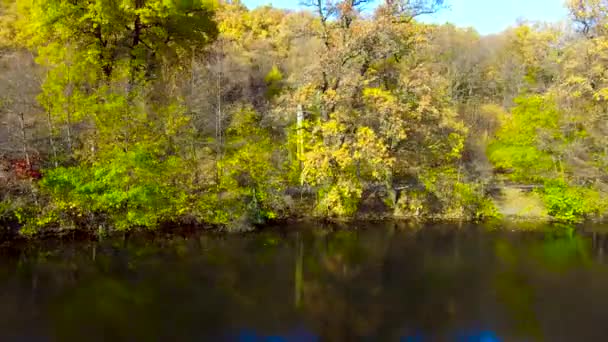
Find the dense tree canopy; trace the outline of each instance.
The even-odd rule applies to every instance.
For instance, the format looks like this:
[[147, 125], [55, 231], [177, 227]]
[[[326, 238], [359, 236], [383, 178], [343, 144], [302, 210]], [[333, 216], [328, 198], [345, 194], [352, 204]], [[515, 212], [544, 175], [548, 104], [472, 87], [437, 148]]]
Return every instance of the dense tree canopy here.
[[239, 229], [269, 220], [306, 215], [335, 218], [371, 215], [416, 218], [484, 218], [497, 216], [492, 190], [513, 182], [535, 186], [554, 218], [571, 221], [604, 215], [608, 190], [607, 61], [608, 57], [607, 4], [602, 0], [568, 1], [572, 25], [559, 27], [541, 23], [520, 23], [498, 35], [482, 36], [471, 29], [417, 22], [418, 15], [440, 11], [445, 5], [442, 0], [385, 1], [370, 12], [371, 1], [310, 1], [303, 12], [284, 11], [267, 6], [249, 10], [239, 2], [132, 0], [111, 1], [103, 0], [2, 0], [0, 34], [0, 173], [1, 191], [0, 219], [21, 221], [29, 232], [55, 227], [91, 227], [97, 230], [153, 228], [165, 223], [210, 223]]

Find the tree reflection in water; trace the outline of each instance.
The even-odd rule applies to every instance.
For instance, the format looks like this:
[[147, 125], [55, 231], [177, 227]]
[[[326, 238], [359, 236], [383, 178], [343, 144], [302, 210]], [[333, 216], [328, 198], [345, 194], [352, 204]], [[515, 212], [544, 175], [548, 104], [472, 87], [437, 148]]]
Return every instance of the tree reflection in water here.
[[605, 336], [604, 322], [608, 308], [608, 274], [604, 254], [608, 240], [602, 231], [587, 226], [589, 232], [576, 232], [566, 227], [548, 227], [544, 230], [514, 232], [477, 226], [438, 225], [422, 227], [394, 223], [362, 224], [354, 223], [346, 227], [301, 225], [268, 229], [259, 233], [244, 235], [195, 234], [166, 237], [143, 237], [95, 242], [48, 242], [3, 250], [0, 289], [0, 337], [4, 340], [116, 340], [341, 341], [355, 340], [422, 341], [597, 340]]

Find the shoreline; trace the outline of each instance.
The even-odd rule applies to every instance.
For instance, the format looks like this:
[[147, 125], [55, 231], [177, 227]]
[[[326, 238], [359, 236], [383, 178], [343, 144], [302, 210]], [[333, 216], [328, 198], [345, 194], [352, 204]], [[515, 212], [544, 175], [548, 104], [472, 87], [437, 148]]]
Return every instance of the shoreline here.
[[154, 238], [159, 236], [178, 235], [186, 236], [196, 234], [243, 235], [257, 233], [273, 229], [288, 230], [290, 226], [309, 224], [318, 225], [322, 228], [327, 228], [345, 230], [352, 229], [352, 225], [362, 224], [366, 225], [391, 222], [396, 224], [399, 228], [432, 226], [439, 225], [455, 225], [459, 227], [471, 225], [479, 225], [498, 230], [525, 231], [541, 231], [547, 227], [567, 226], [579, 229], [586, 224], [599, 224], [606, 223], [606, 219], [590, 219], [575, 223], [566, 223], [544, 218], [531, 219], [530, 217], [507, 217], [483, 220], [434, 218], [426, 219], [404, 218], [366, 215], [352, 218], [319, 218], [307, 216], [289, 218], [271, 221], [264, 224], [250, 225], [248, 229], [231, 229], [225, 226], [202, 223], [189, 224], [165, 223], [154, 229], [134, 228], [124, 231], [110, 230], [100, 233], [94, 229], [85, 227], [69, 228], [47, 228], [30, 235], [21, 234], [19, 230], [23, 227], [16, 222], [0, 222], [0, 243], [4, 246], [35, 241], [39, 242], [51, 240], [70, 241], [97, 241], [105, 239], [127, 238], [131, 236]]

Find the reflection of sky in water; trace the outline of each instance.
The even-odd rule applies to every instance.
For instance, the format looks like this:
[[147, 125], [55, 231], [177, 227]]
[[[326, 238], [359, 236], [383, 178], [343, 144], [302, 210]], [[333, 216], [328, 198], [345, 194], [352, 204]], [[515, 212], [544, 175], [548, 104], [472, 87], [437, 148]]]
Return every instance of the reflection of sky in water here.
[[[258, 333], [252, 330], [243, 330], [228, 340], [242, 342], [303, 342], [320, 341], [320, 338], [312, 332], [305, 329], [295, 329], [284, 334], [276, 335], [266, 335]], [[467, 332], [461, 332], [454, 335], [452, 340], [458, 342], [498, 342], [502, 340], [492, 331], [469, 331]], [[420, 342], [433, 340], [433, 338], [422, 333], [417, 333], [413, 335], [401, 337], [400, 342]]]
[[309, 342], [320, 341], [319, 337], [313, 333], [305, 329], [298, 328], [279, 335], [266, 335], [258, 333], [252, 330], [242, 330], [233, 338], [228, 339], [232, 341], [245, 342]]
[[[501, 341], [494, 332], [488, 331], [468, 331], [466, 332], [461, 332], [456, 334], [452, 340], [458, 342], [497, 342]], [[402, 337], [400, 340], [402, 342], [417, 342], [430, 341], [434, 340], [434, 339], [421, 333], [419, 333], [409, 336]]]
[[500, 340], [496, 335], [496, 334], [490, 331], [474, 331], [470, 332], [457, 335], [456, 341], [461, 342], [499, 342]]

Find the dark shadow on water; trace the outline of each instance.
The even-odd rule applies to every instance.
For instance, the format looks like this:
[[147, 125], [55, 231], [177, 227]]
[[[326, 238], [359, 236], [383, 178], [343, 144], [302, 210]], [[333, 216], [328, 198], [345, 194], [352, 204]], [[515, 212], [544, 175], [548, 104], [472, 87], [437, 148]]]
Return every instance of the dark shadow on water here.
[[198, 234], [138, 236], [93, 242], [50, 241], [2, 249], [0, 256], [0, 339], [36, 341], [165, 341], [188, 340], [221, 341], [555, 341], [582, 341], [603, 340], [608, 334], [608, 267], [604, 253], [608, 247], [608, 234], [591, 226], [579, 231], [566, 227], [549, 226], [533, 231], [515, 231], [494, 226], [443, 224], [420, 226], [402, 223], [385, 222], [376, 224], [354, 223], [339, 227], [303, 224], [267, 229], [259, 233], [240, 235]]

